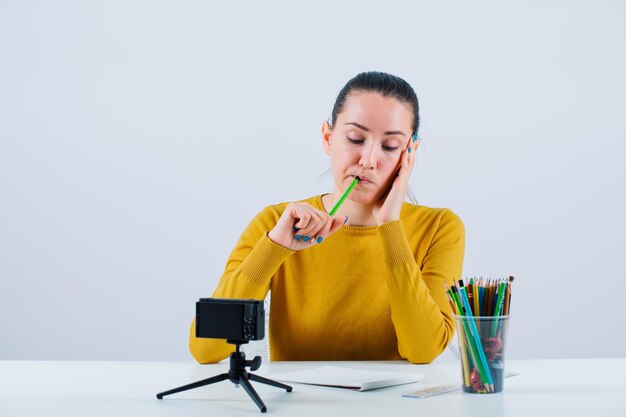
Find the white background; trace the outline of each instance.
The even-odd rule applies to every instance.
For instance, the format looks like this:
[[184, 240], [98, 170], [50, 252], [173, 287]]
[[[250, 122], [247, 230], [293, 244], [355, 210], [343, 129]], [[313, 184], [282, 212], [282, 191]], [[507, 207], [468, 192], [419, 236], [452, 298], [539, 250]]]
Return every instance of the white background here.
[[412, 84], [420, 98], [423, 142], [411, 183], [421, 205], [452, 208], [465, 222], [467, 237], [464, 276], [515, 276], [509, 358], [612, 357], [625, 355], [624, 325], [618, 315], [624, 311], [625, 192], [626, 3], [617, 1], [322, 2], [88, 1], [1, 1], [0, 6], [0, 359], [188, 360], [187, 337], [196, 299], [212, 293], [232, 247], [251, 218], [266, 205], [299, 199], [330, 190], [329, 162], [321, 147], [320, 129], [344, 83], [360, 71], [383, 70], [402, 77]]

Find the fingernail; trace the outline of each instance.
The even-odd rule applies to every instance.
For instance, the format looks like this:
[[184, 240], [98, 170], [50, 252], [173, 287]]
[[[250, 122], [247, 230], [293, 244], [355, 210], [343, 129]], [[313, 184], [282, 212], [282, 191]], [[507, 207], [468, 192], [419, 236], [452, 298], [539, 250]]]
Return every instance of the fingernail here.
[[345, 225], [348, 220], [348, 216], [346, 214], [345, 219], [343, 224]]
[[298, 240], [303, 236], [299, 235], [296, 235], [293, 237], [297, 240]]
[[305, 242], [307, 242], [310, 238], [309, 236], [305, 236], [301, 239]]
[[297, 231], [300, 229], [295, 226], [293, 226], [293, 230]]
[[317, 242], [318, 244], [322, 242], [323, 238], [322, 237], [318, 237]]
[[417, 134], [413, 134], [412, 139], [412, 140], [414, 143], [417, 139]]
[[410, 146], [408, 149], [408, 153], [411, 153], [412, 148]]

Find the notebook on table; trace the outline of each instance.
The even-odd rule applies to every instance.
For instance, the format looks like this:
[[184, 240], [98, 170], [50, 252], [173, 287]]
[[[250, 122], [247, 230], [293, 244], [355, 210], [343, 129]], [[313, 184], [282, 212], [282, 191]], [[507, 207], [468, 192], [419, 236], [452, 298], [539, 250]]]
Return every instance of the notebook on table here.
[[315, 369], [283, 373], [271, 374], [270, 377], [284, 382], [288, 382], [347, 389], [359, 391], [364, 391], [406, 384], [417, 382], [424, 378], [424, 374], [398, 372], [376, 371], [365, 371], [333, 366], [324, 366]]

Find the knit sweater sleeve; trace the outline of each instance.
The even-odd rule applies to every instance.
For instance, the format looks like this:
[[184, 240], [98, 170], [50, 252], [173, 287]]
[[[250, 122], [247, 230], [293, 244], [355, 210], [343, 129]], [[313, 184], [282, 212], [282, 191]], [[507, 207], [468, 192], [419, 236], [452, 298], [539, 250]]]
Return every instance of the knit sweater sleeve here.
[[458, 216], [448, 210], [444, 210], [435, 225], [436, 229], [420, 268], [411, 249], [401, 220], [385, 223], [379, 227], [378, 232], [381, 239], [390, 273], [387, 283], [392, 319], [398, 341], [399, 355], [413, 363], [429, 363], [442, 353], [454, 335], [454, 325], [452, 311], [445, 292], [445, 284], [461, 277], [465, 243], [464, 227]]
[[[244, 231], [235, 247], [231, 253], [217, 287], [212, 296], [216, 298], [249, 299], [263, 300], [269, 290], [272, 277], [281, 265], [293, 252], [271, 241], [267, 234], [275, 225], [280, 215], [275, 206], [271, 206], [260, 212], [250, 223]], [[189, 348], [194, 358], [200, 363], [214, 363], [226, 358], [234, 349], [234, 345], [227, 344], [225, 340], [217, 339], [199, 338], [195, 337], [195, 318], [190, 327]]]

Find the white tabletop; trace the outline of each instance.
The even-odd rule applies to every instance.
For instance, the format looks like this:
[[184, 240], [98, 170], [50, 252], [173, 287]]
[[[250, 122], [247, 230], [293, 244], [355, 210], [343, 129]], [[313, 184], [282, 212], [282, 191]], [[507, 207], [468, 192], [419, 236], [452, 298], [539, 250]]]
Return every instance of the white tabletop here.
[[[509, 360], [506, 365], [507, 371], [516, 371], [521, 375], [505, 379], [504, 393], [487, 395], [468, 394], [458, 391], [424, 399], [401, 397], [428, 384], [439, 384], [456, 381], [460, 384], [460, 365], [413, 365], [403, 362], [266, 362], [255, 373], [269, 377], [274, 373], [314, 368], [328, 364], [364, 370], [384, 370], [421, 373], [425, 375], [424, 382], [364, 392], [291, 384], [295, 389], [290, 393], [254, 382], [252, 384], [268, 407], [267, 415], [311, 416], [324, 417], [352, 415], [377, 416], [501, 416], [626, 416], [626, 359], [582, 359], [578, 360]], [[101, 362], [67, 361], [0, 361], [0, 417], [36, 416], [200, 416], [263, 415], [244, 390], [227, 381], [172, 395], [161, 400], [156, 399], [156, 393], [203, 379], [227, 371], [228, 364], [200, 365], [190, 362]]]

